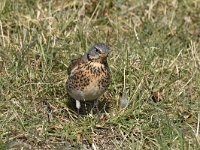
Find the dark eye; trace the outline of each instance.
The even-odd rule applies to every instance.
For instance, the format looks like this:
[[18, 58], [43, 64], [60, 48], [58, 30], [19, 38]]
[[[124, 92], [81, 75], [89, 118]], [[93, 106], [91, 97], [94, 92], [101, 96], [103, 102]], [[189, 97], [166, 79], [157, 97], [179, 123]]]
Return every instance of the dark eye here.
[[100, 54], [101, 54], [101, 51], [99, 49], [95, 48], [95, 51]]

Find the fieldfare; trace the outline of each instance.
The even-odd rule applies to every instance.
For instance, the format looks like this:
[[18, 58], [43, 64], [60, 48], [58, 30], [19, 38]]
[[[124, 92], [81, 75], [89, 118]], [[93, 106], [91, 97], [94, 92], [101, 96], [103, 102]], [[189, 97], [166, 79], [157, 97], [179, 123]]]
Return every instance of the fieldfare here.
[[108, 54], [110, 53], [110, 48], [106, 45], [102, 43], [99, 43], [94, 45], [91, 49], [79, 58], [72, 61], [68, 68], [68, 79], [66, 85], [68, 93], [75, 101], [76, 99], [76, 106], [79, 117], [79, 110], [81, 106], [81, 101], [94, 101], [97, 108], [98, 110], [98, 99], [107, 89], [111, 81], [111, 75], [109, 67], [107, 61]]

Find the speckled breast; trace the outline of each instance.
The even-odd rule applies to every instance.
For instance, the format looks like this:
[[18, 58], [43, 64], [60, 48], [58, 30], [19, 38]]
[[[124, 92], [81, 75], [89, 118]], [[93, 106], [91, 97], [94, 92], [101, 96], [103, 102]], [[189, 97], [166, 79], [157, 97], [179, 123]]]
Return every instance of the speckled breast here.
[[95, 62], [90, 62], [86, 63], [83, 63], [76, 67], [72, 70], [67, 82], [67, 89], [70, 96], [74, 99], [79, 100], [83, 100], [88, 101], [95, 100], [101, 96], [107, 89], [110, 83], [111, 78], [109, 68], [107, 65], [102, 64]]

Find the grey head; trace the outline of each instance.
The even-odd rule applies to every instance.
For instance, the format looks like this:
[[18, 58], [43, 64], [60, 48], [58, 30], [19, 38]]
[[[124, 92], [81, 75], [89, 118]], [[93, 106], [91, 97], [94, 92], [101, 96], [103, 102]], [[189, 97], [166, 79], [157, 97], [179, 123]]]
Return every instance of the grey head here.
[[110, 49], [106, 44], [102, 43], [98, 43], [96, 44], [92, 47], [91, 48], [86, 54], [88, 60], [92, 61], [101, 62], [105, 62], [107, 58], [109, 53], [110, 53]]

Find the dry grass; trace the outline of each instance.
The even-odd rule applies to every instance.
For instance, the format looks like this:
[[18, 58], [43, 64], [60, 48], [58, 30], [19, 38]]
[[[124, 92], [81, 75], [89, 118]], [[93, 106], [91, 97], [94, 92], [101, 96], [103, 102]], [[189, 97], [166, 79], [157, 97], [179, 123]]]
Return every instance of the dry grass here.
[[[200, 30], [200, 0], [188, 1], [165, 1], [157, 0], [149, 1], [145, 0], [139, 1], [130, 0], [126, 1], [89, 1], [65, 1], [1, 0], [0, 5], [0, 132], [0, 149], [123, 149], [199, 149], [200, 138], [199, 134], [200, 108], [199, 100], [200, 90], [200, 75], [199, 70], [200, 66]], [[101, 98], [102, 112], [100, 116], [90, 113], [82, 116], [79, 122], [69, 99], [66, 95], [65, 84], [67, 77], [66, 72], [69, 61], [84, 53], [92, 44], [99, 42], [105, 42], [111, 46], [112, 52], [109, 58], [109, 62], [112, 72], [112, 84], [106, 94]], [[126, 90], [128, 94], [129, 104], [127, 108], [120, 110], [119, 105], [119, 100], [123, 90], [124, 82], [124, 74], [126, 79]]]

